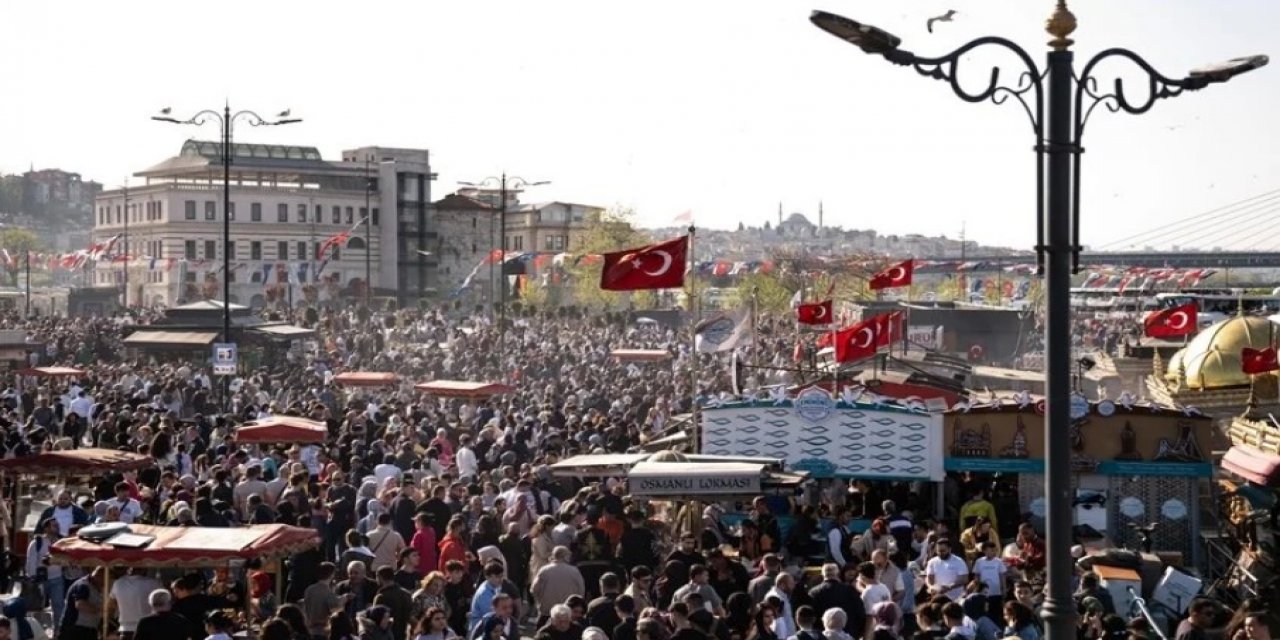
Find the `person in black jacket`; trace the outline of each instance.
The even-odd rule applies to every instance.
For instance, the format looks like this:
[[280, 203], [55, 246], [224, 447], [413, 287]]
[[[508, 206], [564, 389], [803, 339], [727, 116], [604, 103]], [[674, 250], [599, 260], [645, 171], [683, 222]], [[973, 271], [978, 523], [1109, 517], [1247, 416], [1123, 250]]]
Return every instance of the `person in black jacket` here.
[[173, 597], [169, 591], [162, 589], [157, 589], [149, 595], [149, 604], [153, 614], [142, 617], [139, 621], [134, 636], [134, 640], [175, 640], [197, 636], [197, 628], [183, 616], [172, 611]]
[[643, 566], [652, 569], [658, 566], [658, 559], [655, 552], [657, 546], [656, 537], [652, 530], [645, 526], [645, 515], [643, 511], [637, 510], [631, 510], [627, 515], [628, 527], [620, 539], [618, 557], [620, 563], [627, 572], [638, 566]]
[[616, 610], [615, 603], [621, 591], [621, 582], [617, 574], [609, 572], [600, 577], [599, 584], [601, 595], [588, 603], [586, 617], [586, 625], [603, 629], [612, 630], [622, 622]]
[[832, 608], [844, 610], [847, 615], [845, 632], [856, 638], [865, 635], [866, 613], [862, 599], [854, 587], [840, 581], [840, 567], [831, 562], [822, 566], [823, 582], [809, 590], [810, 604], [815, 611], [824, 612]]

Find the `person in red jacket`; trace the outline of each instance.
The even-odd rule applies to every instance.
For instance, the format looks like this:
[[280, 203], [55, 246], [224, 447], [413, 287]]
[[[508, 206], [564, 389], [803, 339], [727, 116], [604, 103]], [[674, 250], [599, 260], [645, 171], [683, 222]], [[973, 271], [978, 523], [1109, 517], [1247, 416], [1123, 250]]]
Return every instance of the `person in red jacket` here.
[[462, 535], [465, 525], [465, 521], [457, 516], [449, 521], [447, 532], [439, 544], [439, 552], [438, 564], [439, 570], [444, 571], [448, 562], [454, 560], [466, 563], [467, 544]]
[[438, 557], [438, 548], [435, 533], [430, 523], [430, 516], [424, 513], [420, 513], [415, 516], [415, 532], [410, 543], [410, 547], [419, 553], [418, 570], [424, 576], [437, 569], [441, 564]]

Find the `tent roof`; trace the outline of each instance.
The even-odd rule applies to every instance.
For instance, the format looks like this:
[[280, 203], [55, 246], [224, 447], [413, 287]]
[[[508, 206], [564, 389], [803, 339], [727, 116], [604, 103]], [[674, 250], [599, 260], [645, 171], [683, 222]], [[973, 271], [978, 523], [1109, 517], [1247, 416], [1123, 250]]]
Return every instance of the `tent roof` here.
[[230, 560], [255, 558], [270, 560], [290, 555], [320, 544], [316, 530], [279, 524], [257, 525], [239, 528], [181, 527], [136, 525], [130, 525], [130, 533], [156, 538], [142, 548], [124, 548], [105, 543], [90, 542], [76, 537], [62, 538], [50, 548], [51, 560], [56, 563], [79, 566], [177, 567], [190, 568], [220, 566]]
[[71, 367], [56, 366], [30, 368], [19, 371], [20, 375], [40, 377], [80, 377], [85, 375], [85, 371]]
[[49, 475], [66, 472], [107, 471], [121, 471], [145, 468], [154, 463], [151, 457], [139, 454], [108, 449], [86, 448], [80, 449], [44, 452], [33, 456], [26, 456], [4, 459], [0, 459], [0, 471], [39, 475]]
[[611, 351], [611, 355], [621, 361], [640, 361], [647, 362], [669, 360], [672, 356], [670, 352], [665, 350], [623, 349], [615, 349]]
[[218, 336], [217, 332], [146, 330], [135, 331], [122, 341], [127, 345], [155, 345], [178, 346], [207, 346], [213, 343]]
[[1222, 468], [1252, 483], [1266, 487], [1280, 488], [1280, 455], [1271, 454], [1246, 445], [1235, 445], [1228, 450], [1221, 462]]
[[337, 374], [334, 379], [337, 383], [348, 386], [388, 386], [395, 385], [399, 380], [398, 374], [390, 372], [351, 371]]
[[497, 395], [502, 395], [514, 392], [514, 387], [498, 383], [450, 380], [436, 380], [417, 384], [415, 388], [428, 394], [445, 397], [485, 398]]
[[328, 429], [324, 423], [296, 416], [281, 415], [268, 417], [260, 420], [244, 423], [237, 428], [235, 434], [235, 443], [250, 443], [268, 444], [275, 443], [322, 443], [328, 438]]

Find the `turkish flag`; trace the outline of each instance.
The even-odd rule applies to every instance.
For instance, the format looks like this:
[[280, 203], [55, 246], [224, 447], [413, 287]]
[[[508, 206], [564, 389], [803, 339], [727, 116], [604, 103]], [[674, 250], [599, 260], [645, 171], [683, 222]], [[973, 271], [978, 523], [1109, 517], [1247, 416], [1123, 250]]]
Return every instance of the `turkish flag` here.
[[858, 323], [835, 333], [835, 354], [837, 362], [846, 362], [871, 357], [877, 353], [875, 318]]
[[1280, 369], [1280, 361], [1277, 357], [1277, 351], [1274, 346], [1259, 350], [1245, 347], [1242, 351], [1241, 358], [1243, 372], [1247, 374], [1260, 374]]
[[600, 285], [602, 290], [621, 291], [679, 288], [684, 285], [689, 236], [682, 236], [675, 239], [643, 247], [604, 254]]
[[890, 346], [894, 343], [901, 340], [903, 336], [903, 329], [904, 313], [899, 311], [874, 316], [870, 321], [874, 323], [876, 335], [876, 347], [882, 347]]
[[811, 325], [819, 325], [830, 324], [833, 320], [833, 301], [829, 299], [824, 301], [814, 303], [800, 304], [797, 308], [797, 321], [802, 324]]
[[869, 289], [878, 290], [908, 286], [912, 284], [913, 268], [914, 260], [907, 260], [896, 265], [890, 267], [872, 276], [869, 281]]
[[1193, 302], [1187, 304], [1151, 313], [1144, 320], [1144, 332], [1146, 336], [1159, 338], [1184, 336], [1197, 332], [1197, 304]]

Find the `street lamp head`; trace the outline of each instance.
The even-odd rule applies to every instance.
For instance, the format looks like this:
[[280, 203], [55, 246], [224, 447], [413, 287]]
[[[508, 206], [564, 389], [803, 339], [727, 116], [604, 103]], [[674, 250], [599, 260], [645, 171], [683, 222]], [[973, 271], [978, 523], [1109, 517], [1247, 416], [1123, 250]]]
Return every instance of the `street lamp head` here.
[[551, 182], [549, 181], [536, 181], [538, 182], [529, 183], [527, 186], [533, 187], [534, 186], [543, 186], [551, 184]]
[[471, 187], [475, 188], [479, 186], [477, 183], [468, 181], [457, 181], [457, 184], [462, 186]]
[[152, 121], [169, 122], [167, 123], [181, 124], [181, 121], [175, 118], [164, 115], [151, 116]]
[[903, 40], [898, 37], [872, 25], [868, 25], [831, 13], [814, 10], [810, 19], [814, 25], [844, 41], [859, 47], [866, 53], [880, 55], [886, 54], [898, 48]]
[[1218, 83], [1225, 82], [1238, 75], [1266, 66], [1269, 62], [1269, 57], [1265, 55], [1255, 55], [1236, 58], [1220, 63], [1206, 65], [1192, 70], [1188, 75], [1189, 79], [1194, 79], [1209, 83]]
[[284, 125], [303, 122], [301, 118], [285, 118], [276, 120], [271, 124], [275, 125]]

